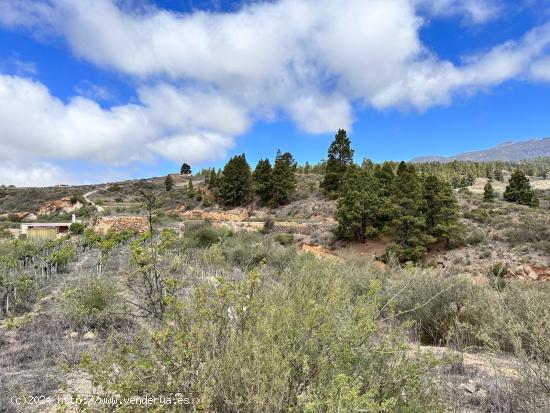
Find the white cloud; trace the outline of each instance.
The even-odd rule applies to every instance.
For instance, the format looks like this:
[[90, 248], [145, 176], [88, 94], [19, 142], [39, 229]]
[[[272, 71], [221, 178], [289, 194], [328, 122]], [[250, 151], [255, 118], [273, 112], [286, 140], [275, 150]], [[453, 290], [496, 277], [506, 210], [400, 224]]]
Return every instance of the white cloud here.
[[195, 134], [171, 137], [154, 142], [149, 145], [151, 150], [168, 159], [175, 161], [181, 161], [182, 157], [177, 154], [187, 153], [191, 153], [195, 162], [200, 162], [217, 159], [222, 159], [226, 156], [226, 151], [234, 146], [233, 140], [218, 134], [208, 133]]
[[88, 80], [81, 80], [74, 90], [77, 94], [92, 100], [107, 101], [112, 101], [115, 97], [113, 93], [105, 86], [98, 85]]
[[344, 98], [340, 96], [311, 96], [311, 95], [298, 98], [289, 104], [289, 111], [294, 121], [303, 128], [304, 131], [314, 134], [324, 132], [328, 130], [333, 131], [340, 128], [351, 129], [352, 123], [351, 107], [348, 101]]
[[550, 57], [547, 57], [535, 62], [530, 69], [530, 75], [533, 80], [537, 81], [550, 82]]
[[59, 184], [66, 184], [70, 183], [67, 172], [48, 162], [22, 162], [20, 163], [12, 161], [2, 161], [0, 164], [0, 184], [4, 185], [27, 186], [47, 186]]
[[136, 85], [138, 102], [104, 109], [95, 103], [103, 94], [81, 90], [81, 96], [64, 103], [52, 96], [44, 85], [22, 78], [3, 76], [0, 80], [0, 103], [5, 103], [0, 114], [0, 145], [6, 157], [29, 151], [49, 158], [80, 159], [84, 157], [111, 163], [133, 160], [146, 160], [159, 156], [171, 159], [204, 160], [223, 157], [239, 135], [243, 133], [258, 119], [284, 113], [307, 133], [322, 133], [353, 126], [353, 105], [365, 105], [377, 108], [411, 107], [423, 110], [431, 106], [449, 103], [456, 94], [476, 92], [512, 79], [545, 79], [550, 38], [550, 25], [543, 25], [526, 34], [522, 39], [501, 44], [486, 52], [466, 57], [460, 65], [441, 59], [422, 43], [419, 33], [427, 16], [463, 16], [472, 23], [480, 24], [498, 17], [503, 5], [499, 0], [287, 0], [256, 2], [229, 13], [196, 12], [184, 14], [148, 7], [138, 9], [122, 8], [113, 0], [5, 0], [0, 3], [0, 24], [9, 27], [24, 27], [35, 33], [64, 37], [75, 55], [99, 66], [130, 76]]
[[485, 23], [498, 17], [503, 9], [502, 0], [416, 0], [417, 5], [426, 10], [433, 15], [438, 16], [443, 16], [464, 15], [470, 23], [479, 24]]
[[[113, 164], [124, 164], [130, 161], [148, 161], [159, 153], [168, 158], [192, 162], [206, 160], [204, 145], [217, 145], [216, 157], [223, 156], [232, 143], [232, 135], [243, 133], [248, 125], [246, 117], [236, 106], [215, 94], [188, 92], [165, 85], [156, 89], [144, 89], [140, 92], [143, 98], [143, 104], [130, 104], [103, 109], [93, 101], [79, 96], [65, 103], [51, 95], [45, 86], [33, 80], [12, 76], [0, 75], [0, 159], [18, 159], [23, 157], [57, 159], [82, 159]], [[204, 136], [219, 136], [215, 139], [205, 140], [203, 147], [199, 147], [189, 136], [199, 136], [199, 132]], [[177, 141], [195, 143], [191, 145], [174, 145], [175, 136], [180, 136]], [[169, 99], [170, 95], [178, 97], [180, 105]], [[168, 142], [169, 152], [160, 148]], [[204, 132], [207, 126], [210, 132]]]

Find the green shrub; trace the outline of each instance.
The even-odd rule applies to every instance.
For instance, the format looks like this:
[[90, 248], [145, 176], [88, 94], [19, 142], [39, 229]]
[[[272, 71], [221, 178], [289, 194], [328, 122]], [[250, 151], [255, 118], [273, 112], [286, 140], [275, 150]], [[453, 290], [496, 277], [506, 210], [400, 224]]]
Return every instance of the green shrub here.
[[466, 244], [471, 245], [477, 245], [483, 242], [485, 238], [485, 236], [483, 232], [479, 230], [475, 229], [474, 228], [471, 232], [466, 235], [465, 240]]
[[[339, 268], [309, 257], [303, 257], [293, 263], [277, 282], [271, 282], [257, 271], [249, 272], [243, 282], [225, 282], [221, 276], [218, 282], [198, 285], [190, 300], [172, 298], [164, 322], [147, 336], [134, 341], [121, 336], [115, 341], [120, 342], [94, 359], [85, 357], [83, 365], [103, 393], [124, 397], [132, 394], [183, 394], [194, 401], [187, 411], [247, 412], [324, 412], [328, 413], [362, 411], [422, 412], [441, 411], [434, 387], [426, 380], [425, 373], [433, 364], [416, 356], [403, 345], [400, 329], [382, 333], [377, 318], [382, 303], [379, 283], [363, 280], [361, 289], [353, 288]], [[164, 406], [163, 412], [182, 411], [181, 406]]]
[[75, 235], [79, 235], [84, 233], [85, 227], [82, 223], [76, 222], [75, 222], [71, 224], [69, 228], [70, 233]]
[[62, 317], [64, 322], [69, 328], [81, 330], [86, 329], [105, 329], [119, 325], [121, 320], [120, 311], [121, 307], [120, 303], [121, 299], [117, 290], [114, 286], [112, 280], [97, 277], [89, 280], [81, 287], [69, 288], [62, 293], [61, 308]]
[[207, 248], [214, 244], [218, 243], [225, 237], [229, 236], [230, 232], [223, 228], [217, 228], [209, 224], [204, 224], [196, 226], [190, 226], [186, 231], [186, 238], [188, 241], [189, 246], [197, 248]]
[[274, 240], [282, 245], [287, 246], [292, 245], [294, 242], [294, 236], [291, 234], [283, 233], [279, 233], [274, 235]]

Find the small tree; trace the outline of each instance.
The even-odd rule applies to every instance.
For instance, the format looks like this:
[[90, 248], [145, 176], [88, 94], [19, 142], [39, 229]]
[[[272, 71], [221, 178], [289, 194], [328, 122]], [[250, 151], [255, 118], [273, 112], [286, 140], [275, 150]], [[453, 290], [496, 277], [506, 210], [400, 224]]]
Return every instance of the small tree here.
[[250, 198], [252, 182], [250, 166], [247, 162], [244, 154], [241, 154], [230, 159], [225, 166], [222, 174], [219, 180], [219, 192], [225, 205], [232, 206], [238, 206], [248, 202]]
[[326, 164], [325, 176], [321, 186], [327, 193], [332, 194], [336, 193], [339, 190], [342, 179], [348, 168], [352, 165], [354, 152], [351, 148], [351, 142], [345, 130], [340, 129], [336, 135], [328, 150], [328, 158]]
[[533, 207], [540, 205], [538, 199], [530, 184], [528, 179], [524, 172], [518, 169], [513, 172], [504, 193], [504, 199], [509, 202], [512, 202]]
[[172, 177], [169, 175], [167, 175], [165, 179], [165, 188], [167, 192], [171, 191], [172, 190], [174, 186], [174, 182]]
[[494, 202], [494, 198], [495, 199], [493, 187], [491, 182], [490, 180], [485, 184], [484, 189], [484, 194], [483, 198], [484, 202]]
[[192, 173], [190, 165], [186, 163], [183, 163], [180, 170], [180, 174], [185, 174], [187, 175]]
[[263, 204], [267, 204], [271, 200], [273, 196], [273, 180], [272, 167], [268, 159], [261, 159], [258, 163], [252, 176], [254, 189], [255, 194], [259, 196]]
[[191, 199], [195, 197], [195, 192], [193, 184], [191, 177], [188, 182], [187, 191], [187, 197]]
[[211, 168], [209, 172], [208, 183], [208, 188], [211, 189], [211, 190], [216, 188], [218, 184], [218, 176], [216, 172], [215, 168]]

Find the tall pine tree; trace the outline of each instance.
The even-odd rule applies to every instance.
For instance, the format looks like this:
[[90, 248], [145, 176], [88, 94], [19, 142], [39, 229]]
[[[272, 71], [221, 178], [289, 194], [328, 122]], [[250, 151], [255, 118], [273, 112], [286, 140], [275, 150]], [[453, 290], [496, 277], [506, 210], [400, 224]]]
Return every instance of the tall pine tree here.
[[326, 167], [325, 176], [321, 186], [328, 194], [335, 194], [339, 189], [344, 175], [353, 162], [353, 156], [354, 152], [351, 148], [351, 142], [347, 136], [346, 130], [340, 129], [336, 135], [328, 150], [328, 158], [326, 162]]
[[252, 183], [250, 166], [247, 162], [244, 154], [241, 154], [230, 159], [224, 168], [219, 181], [219, 193], [222, 198], [224, 204], [228, 206], [237, 206], [242, 205], [248, 202], [251, 194], [251, 183]]
[[268, 159], [261, 159], [258, 163], [252, 176], [253, 181], [253, 185], [255, 194], [259, 196], [261, 200], [264, 205], [268, 203], [272, 199], [273, 195], [273, 178], [272, 167]]
[[428, 244], [434, 241], [434, 238], [426, 233], [426, 224], [422, 212], [424, 208], [424, 203], [420, 179], [416, 172], [414, 165], [408, 165], [401, 161], [398, 168], [393, 187], [393, 218], [392, 223], [396, 231], [398, 243], [391, 248], [401, 260], [405, 261], [409, 260], [416, 261], [426, 253]]
[[288, 152], [282, 153], [278, 150], [273, 168], [272, 179], [272, 185], [273, 193], [272, 202], [274, 206], [286, 204], [294, 191], [296, 186], [296, 176], [295, 178], [296, 163], [292, 155]]
[[344, 238], [354, 238], [365, 244], [367, 237], [375, 235], [378, 232], [376, 227], [381, 203], [380, 203], [378, 182], [370, 170], [356, 168], [352, 167], [344, 176], [338, 198], [336, 217], [339, 225], [337, 231], [339, 235]]

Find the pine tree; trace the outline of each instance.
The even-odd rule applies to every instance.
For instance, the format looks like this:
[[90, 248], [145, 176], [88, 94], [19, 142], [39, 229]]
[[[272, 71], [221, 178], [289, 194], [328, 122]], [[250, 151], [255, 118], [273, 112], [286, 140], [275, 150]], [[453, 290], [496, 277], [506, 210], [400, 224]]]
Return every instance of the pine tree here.
[[180, 174], [190, 174], [192, 173], [190, 165], [186, 163], [183, 163], [180, 170]]
[[218, 183], [218, 176], [216, 173], [216, 172], [215, 168], [211, 168], [209, 172], [208, 179], [208, 188], [211, 190], [215, 189], [217, 187]]
[[491, 163], [487, 163], [485, 166], [485, 175], [487, 179], [492, 179], [494, 175], [493, 165]]
[[326, 170], [324, 179], [321, 186], [327, 193], [332, 194], [336, 193], [339, 189], [343, 177], [348, 168], [352, 165], [354, 152], [351, 148], [351, 142], [347, 137], [346, 130], [340, 129], [336, 135], [328, 150], [328, 159], [326, 165]]
[[244, 154], [241, 154], [230, 159], [224, 168], [219, 181], [219, 192], [224, 204], [230, 206], [237, 206], [245, 204], [249, 201], [251, 192], [251, 171]]
[[294, 191], [296, 186], [296, 176], [295, 178], [296, 163], [292, 155], [288, 151], [282, 154], [278, 150], [273, 168], [272, 179], [272, 185], [273, 193], [272, 202], [274, 206], [286, 204]]
[[191, 177], [190, 178], [188, 182], [187, 191], [187, 196], [190, 200], [191, 199], [195, 197], [195, 192], [193, 184]]
[[450, 242], [453, 237], [458, 237], [461, 231], [461, 227], [459, 223], [459, 209], [457, 201], [452, 188], [448, 182], [440, 182], [439, 190], [436, 196], [435, 203], [435, 226], [433, 230], [433, 235], [444, 239], [448, 249], [450, 246]]
[[379, 194], [381, 205], [379, 209], [377, 221], [377, 227], [381, 228], [393, 218], [391, 213], [393, 198], [392, 200], [393, 188], [393, 184], [395, 177], [393, 164], [389, 162], [384, 162], [381, 167], [376, 165], [374, 173], [379, 189]]
[[304, 174], [310, 174], [311, 172], [311, 167], [309, 163], [309, 162], [306, 161], [304, 168]]
[[172, 190], [174, 186], [174, 182], [172, 177], [169, 175], [167, 175], [165, 179], [165, 188], [167, 192], [171, 191]]
[[273, 176], [272, 167], [268, 159], [261, 159], [258, 163], [252, 176], [254, 189], [255, 194], [259, 196], [263, 204], [267, 204], [271, 200], [273, 196]]
[[441, 183], [436, 176], [431, 175], [426, 178], [424, 182], [423, 195], [424, 200], [425, 204], [425, 215], [426, 225], [429, 231], [433, 232], [437, 223], [436, 218], [438, 211], [438, 196], [441, 190]]
[[378, 182], [371, 171], [352, 167], [344, 176], [338, 198], [336, 217], [339, 225], [337, 231], [340, 236], [344, 238], [354, 238], [363, 243], [366, 241], [367, 237], [377, 234], [377, 222], [381, 205], [379, 194]]
[[504, 199], [509, 202], [512, 202], [533, 207], [540, 205], [538, 199], [529, 182], [529, 180], [521, 170], [517, 169], [512, 174], [504, 193]]
[[495, 180], [502, 182], [504, 181], [504, 177], [503, 172], [501, 167], [497, 164], [496, 166], [495, 164], [494, 175]]
[[426, 228], [425, 220], [422, 215], [424, 205], [420, 183], [420, 179], [417, 174], [414, 165], [408, 165], [403, 162], [401, 162], [398, 168], [393, 187], [393, 219], [392, 224], [396, 230], [396, 234], [398, 238], [398, 244], [391, 248], [398, 256], [402, 260], [407, 260], [416, 261], [427, 252], [426, 246], [435, 240], [425, 232]]
[[484, 189], [484, 194], [483, 198], [484, 202], [494, 202], [494, 192], [492, 184], [490, 180], [485, 184]]

